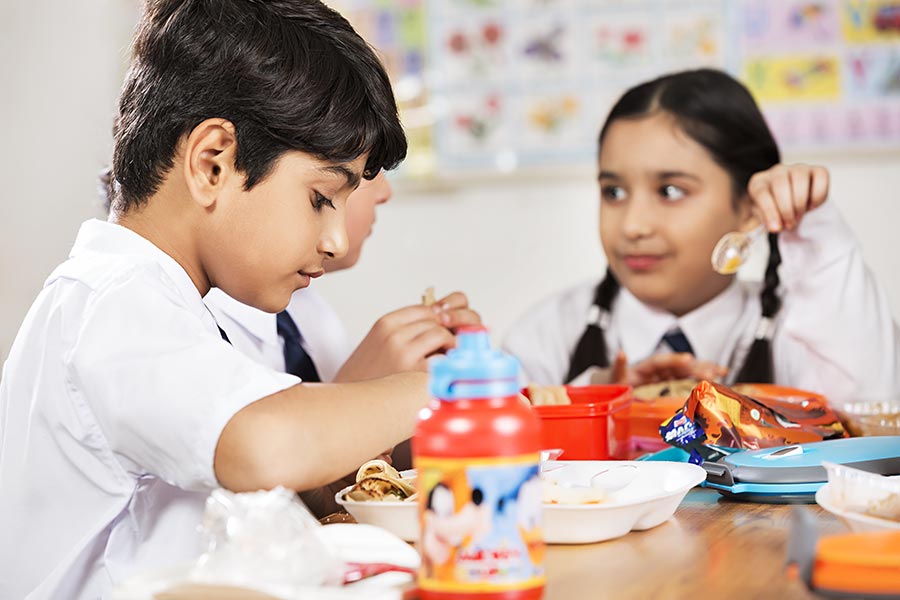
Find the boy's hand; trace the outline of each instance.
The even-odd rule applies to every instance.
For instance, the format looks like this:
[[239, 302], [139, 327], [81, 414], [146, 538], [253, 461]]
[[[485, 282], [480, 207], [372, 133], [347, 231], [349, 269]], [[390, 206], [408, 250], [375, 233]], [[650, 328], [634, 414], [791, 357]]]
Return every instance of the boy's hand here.
[[728, 373], [728, 368], [711, 362], [698, 360], [690, 353], [674, 353], [654, 355], [645, 360], [634, 365], [629, 366], [624, 352], [620, 351], [615, 357], [611, 370], [612, 383], [627, 385], [634, 387], [656, 382], [689, 378], [701, 380], [718, 380]]
[[779, 164], [767, 170], [754, 174], [748, 184], [748, 193], [756, 208], [764, 220], [766, 228], [771, 232], [778, 232], [784, 229], [793, 230], [800, 222], [805, 214], [824, 203], [828, 197], [829, 185], [829, 173], [824, 167], [801, 164], [789, 165]]
[[476, 325], [481, 323], [480, 315], [469, 308], [466, 296], [459, 292], [455, 292], [429, 306], [415, 305], [402, 308], [388, 314], [379, 319], [340, 370], [335, 378], [336, 382], [362, 381], [404, 371], [427, 370], [426, 358], [433, 354], [444, 352], [455, 345], [454, 329], [467, 325]]

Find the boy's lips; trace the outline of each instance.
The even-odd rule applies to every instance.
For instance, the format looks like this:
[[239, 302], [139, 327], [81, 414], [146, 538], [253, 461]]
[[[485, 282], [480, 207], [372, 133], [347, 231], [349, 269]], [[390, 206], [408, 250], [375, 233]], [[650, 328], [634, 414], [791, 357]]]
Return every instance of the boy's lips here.
[[621, 259], [627, 268], [633, 271], [647, 271], [651, 270], [660, 264], [665, 259], [665, 255], [637, 254], [629, 254], [621, 256]]
[[322, 269], [312, 272], [300, 271], [296, 272], [301, 279], [301, 284], [298, 289], [307, 287], [310, 283], [311, 279], [319, 277], [326, 272]]

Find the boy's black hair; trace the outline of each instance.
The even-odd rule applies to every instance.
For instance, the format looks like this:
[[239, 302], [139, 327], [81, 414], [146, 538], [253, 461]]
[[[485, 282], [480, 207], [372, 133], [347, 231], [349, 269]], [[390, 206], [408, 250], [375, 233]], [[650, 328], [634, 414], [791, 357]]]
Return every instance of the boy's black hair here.
[[[658, 113], [669, 114], [687, 135], [706, 149], [714, 160], [730, 175], [735, 206], [745, 197], [750, 177], [781, 162], [779, 149], [756, 103], [747, 89], [730, 75], [714, 69], [700, 69], [666, 75], [631, 88], [613, 106], [598, 137], [601, 147], [610, 126], [617, 120], [639, 118]], [[771, 323], [780, 307], [778, 268], [781, 262], [777, 234], [769, 233], [768, 238], [770, 252], [761, 299], [763, 320], [743, 365], [735, 380], [739, 382], [772, 382], [774, 373], [770, 341]], [[591, 366], [608, 367], [609, 361], [603, 330], [620, 285], [608, 268], [605, 277], [596, 289], [594, 301], [598, 317], [588, 324], [573, 353], [566, 383]]]
[[122, 89], [114, 131], [112, 175], [113, 207], [122, 213], [141, 205], [156, 191], [173, 164], [178, 143], [206, 118], [225, 118], [235, 125], [237, 143], [235, 167], [245, 175], [248, 190], [268, 175], [284, 152], [299, 150], [329, 162], [349, 162], [368, 151], [364, 176], [370, 180], [382, 169], [393, 169], [406, 156], [407, 144], [387, 74], [373, 51], [343, 17], [317, 0], [148, 0], [134, 38], [132, 63]]

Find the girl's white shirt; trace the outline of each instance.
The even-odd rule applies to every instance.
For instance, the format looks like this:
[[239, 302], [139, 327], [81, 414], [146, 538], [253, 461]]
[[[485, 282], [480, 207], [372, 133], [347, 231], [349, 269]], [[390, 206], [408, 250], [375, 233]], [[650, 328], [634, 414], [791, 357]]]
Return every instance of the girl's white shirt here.
[[[331, 382], [340, 368], [353, 351], [345, 326], [337, 314], [321, 295], [311, 288], [295, 291], [287, 310], [303, 337], [302, 344], [314, 363], [322, 381]], [[283, 341], [277, 332], [276, 315], [264, 312], [239, 302], [218, 289], [212, 289], [203, 300], [213, 313], [218, 323], [225, 331], [233, 345], [247, 356], [278, 371], [285, 371]]]
[[[771, 341], [776, 383], [825, 394], [835, 404], [864, 400], [900, 402], [900, 330], [893, 319], [887, 297], [866, 266], [858, 243], [832, 201], [807, 214], [795, 231], [784, 232], [778, 237], [782, 261], [780, 272], [782, 306], [773, 324]], [[659, 343], [665, 333], [679, 326], [691, 344], [698, 359], [729, 366], [732, 379], [742, 365], [761, 321], [760, 284], [736, 281], [706, 304], [679, 318], [644, 304], [623, 288], [616, 297], [605, 334], [609, 358], [624, 349], [631, 364], [668, 349]], [[521, 360], [526, 381], [542, 384], [561, 384], [568, 371], [572, 353], [587, 324], [598, 281], [588, 281], [541, 302], [512, 327], [503, 347]], [[594, 369], [590, 369], [573, 380], [575, 385], [587, 383]]]
[[296, 377], [274, 371], [248, 358], [223, 341], [213, 319], [183, 267], [153, 244], [125, 227], [94, 220], [83, 223], [69, 258], [52, 273], [27, 315], [4, 365], [0, 396], [0, 598], [108, 598], [114, 585], [130, 576], [195, 559], [203, 550], [198, 530], [208, 492], [218, 486], [213, 465], [217, 440], [228, 421], [245, 406], [300, 382]]

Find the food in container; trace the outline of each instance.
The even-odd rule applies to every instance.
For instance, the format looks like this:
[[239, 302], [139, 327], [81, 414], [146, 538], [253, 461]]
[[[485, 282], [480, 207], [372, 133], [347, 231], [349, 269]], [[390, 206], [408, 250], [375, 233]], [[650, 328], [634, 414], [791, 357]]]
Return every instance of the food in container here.
[[900, 402], [879, 401], [881, 402], [857, 402], [845, 404], [837, 411], [849, 432], [853, 436], [871, 436], [900, 435]]
[[900, 476], [884, 476], [848, 466], [824, 462], [828, 477], [829, 494], [830, 500], [836, 508], [881, 519], [896, 521], [900, 526]]
[[401, 477], [400, 473], [384, 460], [377, 459], [368, 462], [361, 466], [356, 477], [356, 484], [345, 494], [348, 498], [359, 501], [384, 500], [388, 499], [397, 500], [415, 500], [415, 490], [414, 483]]

